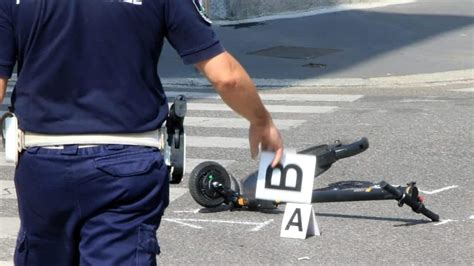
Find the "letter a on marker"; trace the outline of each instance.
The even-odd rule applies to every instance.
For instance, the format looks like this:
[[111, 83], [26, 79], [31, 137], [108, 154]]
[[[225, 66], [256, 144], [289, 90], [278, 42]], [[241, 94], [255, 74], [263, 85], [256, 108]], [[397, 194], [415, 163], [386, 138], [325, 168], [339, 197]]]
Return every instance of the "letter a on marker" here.
[[[296, 208], [290, 220], [285, 229], [285, 230], [289, 230], [290, 228], [290, 226], [296, 226], [298, 227], [298, 231], [303, 231], [302, 219], [301, 214], [301, 210], [300, 208]], [[298, 221], [296, 222], [294, 221], [295, 219], [296, 217]]]
[[305, 239], [309, 236], [320, 235], [320, 233], [312, 204], [305, 204], [287, 203], [284, 214], [282, 224], [280, 236], [282, 237], [291, 238]]

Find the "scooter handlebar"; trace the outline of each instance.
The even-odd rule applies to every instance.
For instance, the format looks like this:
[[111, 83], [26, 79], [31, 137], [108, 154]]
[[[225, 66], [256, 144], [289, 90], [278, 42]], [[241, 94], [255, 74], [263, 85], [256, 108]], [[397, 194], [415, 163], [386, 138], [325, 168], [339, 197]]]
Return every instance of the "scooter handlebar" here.
[[344, 144], [335, 147], [335, 156], [336, 160], [337, 160], [353, 156], [363, 152], [369, 148], [369, 143], [367, 138], [365, 137], [364, 137], [359, 140], [349, 144]]
[[422, 202], [418, 197], [418, 192], [415, 193], [415, 195], [411, 195], [406, 192], [401, 191], [389, 184], [383, 181], [380, 183], [380, 187], [393, 195], [398, 202], [400, 207], [405, 204], [411, 207], [414, 212], [422, 214], [429, 218], [433, 221], [439, 221], [439, 215], [433, 212], [426, 208]]

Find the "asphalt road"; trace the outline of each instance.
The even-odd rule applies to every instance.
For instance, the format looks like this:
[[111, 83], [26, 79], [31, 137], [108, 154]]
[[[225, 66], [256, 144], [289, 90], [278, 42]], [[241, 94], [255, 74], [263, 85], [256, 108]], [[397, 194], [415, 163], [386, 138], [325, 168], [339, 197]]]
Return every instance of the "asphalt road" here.
[[[428, 207], [441, 215], [442, 222], [432, 223], [422, 216], [414, 213], [407, 207], [399, 208], [395, 201], [313, 204], [322, 235], [304, 240], [284, 239], [279, 236], [284, 206], [271, 212], [211, 210], [204, 209], [194, 202], [187, 190], [187, 176], [182, 184], [172, 188], [173, 200], [166, 213], [158, 234], [162, 252], [159, 259], [162, 264], [316, 264], [473, 264], [474, 233], [473, 186], [474, 128], [472, 114], [474, 110], [474, 83], [439, 87], [409, 88], [298, 88], [261, 90], [268, 106], [305, 107], [334, 107], [319, 113], [304, 113], [274, 112], [274, 119], [284, 121], [282, 133], [287, 148], [299, 150], [317, 144], [329, 143], [337, 139], [352, 140], [365, 136], [369, 138], [371, 148], [362, 154], [337, 162], [329, 171], [315, 180], [314, 187], [321, 187], [333, 182], [347, 180], [387, 181], [395, 185], [417, 180]], [[189, 137], [188, 162], [194, 163], [210, 159], [222, 162], [234, 176], [240, 178], [256, 169], [257, 162], [250, 160], [246, 143], [247, 129], [230, 119], [233, 125], [224, 127], [213, 124], [203, 126], [189, 125], [187, 131]], [[11, 259], [16, 231], [16, 202], [11, 182], [13, 167], [0, 165], [0, 177], [2, 185], [0, 204], [1, 227], [0, 234], [0, 260], [7, 264]], [[237, 118], [232, 112], [199, 110], [199, 106], [213, 106], [222, 102], [214, 99], [192, 99], [189, 104], [198, 108], [189, 112], [190, 123], [198, 117], [229, 119]], [[199, 147], [209, 137], [224, 138]], [[275, 95], [285, 95], [285, 100], [271, 100]], [[180, 92], [190, 93], [190, 88], [185, 88]]]
[[[304, 240], [286, 239], [279, 237], [284, 205], [272, 212], [227, 211], [222, 208], [215, 210], [202, 209], [187, 192], [187, 176], [196, 164], [206, 160], [215, 160], [225, 165], [234, 176], [240, 179], [256, 169], [257, 163], [249, 158], [246, 124], [218, 101], [206, 86], [180, 86], [189, 82], [181, 78], [200, 77], [191, 67], [183, 67], [178, 57], [166, 46], [160, 65], [161, 78], [178, 78], [177, 84], [166, 80], [164, 86], [175, 93], [194, 93], [187, 119], [188, 149], [188, 172], [183, 183], [172, 188], [172, 201], [166, 213], [158, 234], [162, 252], [158, 260], [165, 265], [200, 264], [450, 264], [472, 265], [474, 261], [474, 202], [473, 198], [474, 146], [474, 84], [472, 80], [474, 34], [473, 3], [468, 0], [421, 0], [415, 3], [367, 10], [349, 11], [310, 17], [278, 20], [232, 27], [217, 26], [216, 31], [227, 49], [236, 55], [262, 87], [261, 93], [282, 131], [286, 147], [296, 150], [340, 140], [354, 140], [365, 135], [370, 141], [370, 149], [355, 157], [341, 160], [313, 183], [315, 188], [343, 180], [386, 181], [397, 185], [417, 180], [427, 207], [440, 214], [442, 222], [433, 223], [405, 207], [399, 209], [395, 201], [313, 204], [322, 235]], [[18, 224], [12, 166], [0, 163], [0, 266], [11, 265]], [[271, 56], [256, 55], [252, 52], [280, 46], [294, 48], [289, 52], [297, 58], [278, 58], [287, 51], [273, 51]], [[410, 76], [399, 79], [395, 76], [434, 72], [428, 79], [424, 76]], [[454, 75], [457, 82], [452, 82], [452, 73], [434, 73], [464, 69], [471, 69]], [[307, 87], [295, 87], [294, 81], [308, 81]], [[324, 86], [310, 86], [319, 83], [321, 78], [329, 78]], [[293, 87], [269, 85], [293, 83]], [[333, 78], [357, 78], [357, 80], [337, 80]], [[392, 77], [375, 81], [367, 78]], [[0, 113], [6, 110], [6, 104], [0, 106]], [[315, 53], [304, 58], [306, 52]]]
[[[314, 181], [314, 187], [321, 187], [335, 181], [350, 180], [386, 181], [396, 184], [417, 181], [427, 206], [440, 214], [442, 222], [432, 223], [425, 218], [412, 212], [408, 207], [399, 208], [395, 201], [375, 202], [313, 204], [322, 235], [304, 240], [284, 239], [279, 236], [284, 207], [273, 213], [238, 211], [209, 212], [201, 209], [187, 193], [175, 201], [167, 211], [165, 220], [159, 231], [159, 237], [163, 252], [159, 260], [164, 264], [222, 264], [226, 263], [247, 264], [304, 264], [472, 264], [474, 259], [473, 181], [474, 134], [474, 97], [473, 86], [463, 85], [438, 88], [378, 89], [291, 89], [287, 93], [336, 94], [364, 95], [362, 99], [348, 103], [335, 103], [340, 108], [331, 114], [305, 115], [275, 114], [275, 118], [307, 120], [304, 124], [296, 128], [282, 132], [287, 147], [299, 150], [312, 145], [327, 143], [337, 139], [351, 140], [364, 136], [369, 138], [371, 148], [363, 154], [337, 162], [332, 169]], [[210, 158], [223, 158], [237, 160], [228, 166], [229, 171], [237, 177], [241, 177], [255, 169], [255, 163], [249, 160], [247, 150], [195, 148], [190, 150], [190, 157], [196, 154]], [[221, 136], [246, 136], [246, 131], [226, 129], [215, 132]], [[252, 231], [258, 223], [268, 223], [258, 231]], [[264, 93], [286, 93], [281, 90]], [[463, 92], [454, 89], [468, 89]]]

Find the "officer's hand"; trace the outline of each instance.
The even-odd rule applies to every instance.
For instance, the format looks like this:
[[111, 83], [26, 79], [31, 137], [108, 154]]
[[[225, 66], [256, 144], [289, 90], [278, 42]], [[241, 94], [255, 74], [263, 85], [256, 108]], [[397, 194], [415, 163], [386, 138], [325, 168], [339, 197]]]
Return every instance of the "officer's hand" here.
[[272, 162], [272, 167], [274, 167], [280, 162], [283, 152], [283, 144], [280, 133], [273, 123], [274, 122], [270, 119], [262, 122], [251, 123], [249, 131], [249, 139], [251, 152], [251, 156], [255, 159], [258, 154], [258, 148], [260, 143], [261, 149], [265, 151], [271, 151], [275, 152], [275, 156]]

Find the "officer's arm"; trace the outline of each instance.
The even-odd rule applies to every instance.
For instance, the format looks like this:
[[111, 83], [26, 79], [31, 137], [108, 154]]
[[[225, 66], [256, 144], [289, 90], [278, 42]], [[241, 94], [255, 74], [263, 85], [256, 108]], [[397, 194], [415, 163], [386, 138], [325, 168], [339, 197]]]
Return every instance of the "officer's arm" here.
[[243, 68], [229, 53], [225, 52], [212, 58], [196, 64], [195, 65], [207, 78], [212, 84], [223, 100], [227, 104], [235, 111], [250, 121], [250, 127], [249, 138], [251, 151], [253, 158], [257, 155], [259, 143], [263, 150], [270, 150], [277, 153], [272, 164], [274, 167], [280, 161], [283, 151], [283, 144], [279, 133], [273, 122], [271, 116], [264, 106], [258, 94], [254, 85], [246, 71]]
[[8, 79], [1, 77], [0, 78], [0, 104], [2, 103], [4, 98], [7, 86]]

